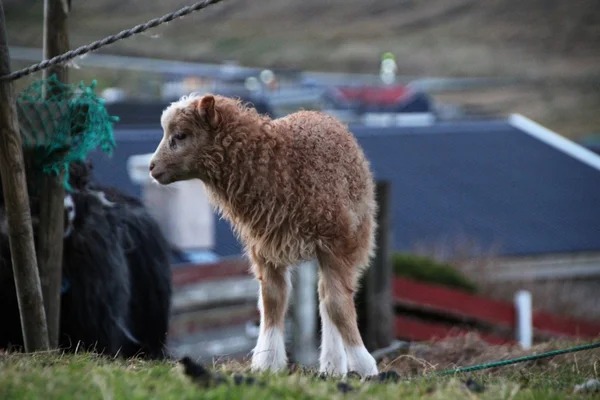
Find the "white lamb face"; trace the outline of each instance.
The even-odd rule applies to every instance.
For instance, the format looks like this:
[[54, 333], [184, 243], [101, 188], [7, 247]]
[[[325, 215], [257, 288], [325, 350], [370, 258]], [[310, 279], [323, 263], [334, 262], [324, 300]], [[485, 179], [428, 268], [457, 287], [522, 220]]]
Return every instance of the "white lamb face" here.
[[178, 181], [190, 179], [194, 177], [192, 171], [194, 148], [193, 137], [192, 132], [180, 129], [176, 130], [172, 129], [168, 129], [163, 132], [163, 137], [156, 150], [149, 165], [150, 176], [153, 180], [162, 185], [166, 185]]
[[187, 97], [169, 106], [163, 113], [160, 121], [163, 128], [163, 136], [149, 164], [150, 177], [163, 186], [174, 182], [196, 178], [203, 179], [203, 173], [197, 169], [198, 159], [202, 156], [202, 152], [212, 134], [212, 128], [216, 126], [217, 116], [215, 109], [214, 96], [204, 96], [203, 98]]

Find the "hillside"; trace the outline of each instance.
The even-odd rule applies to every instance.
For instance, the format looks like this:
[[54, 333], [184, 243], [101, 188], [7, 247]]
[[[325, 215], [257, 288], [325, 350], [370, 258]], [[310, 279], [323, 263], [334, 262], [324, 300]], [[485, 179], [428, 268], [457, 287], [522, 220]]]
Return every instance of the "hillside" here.
[[[556, 0], [492, 0], [484, 2], [472, 0], [448, 1], [382, 0], [371, 2], [352, 0], [318, 0], [259, 2], [224, 0], [222, 3], [144, 34], [108, 47], [104, 52], [162, 58], [217, 62], [236, 59], [245, 65], [272, 67], [289, 67], [335, 71], [377, 72], [381, 53], [389, 50], [396, 54], [400, 74], [424, 76], [505, 76], [525, 79], [525, 85], [487, 93], [448, 95], [443, 99], [463, 103], [473, 103], [501, 112], [521, 112], [541, 121], [569, 136], [600, 130], [600, 115], [596, 112], [600, 103], [600, 11], [594, 0], [571, 2]], [[74, 0], [70, 23], [70, 39], [73, 47], [101, 38], [193, 2], [189, 0], [104, 0], [88, 1]], [[33, 0], [4, 0], [10, 44], [42, 47], [42, 2]]]

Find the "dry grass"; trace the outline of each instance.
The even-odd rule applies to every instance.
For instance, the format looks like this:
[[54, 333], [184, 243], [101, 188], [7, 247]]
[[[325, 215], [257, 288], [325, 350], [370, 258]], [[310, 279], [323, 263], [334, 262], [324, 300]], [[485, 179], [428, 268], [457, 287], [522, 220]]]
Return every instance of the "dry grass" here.
[[[463, 367], [504, 360], [566, 348], [581, 344], [584, 342], [563, 341], [557, 340], [534, 345], [531, 350], [524, 350], [518, 345], [507, 345], [497, 346], [489, 345], [475, 333], [470, 333], [465, 335], [451, 337], [435, 342], [424, 344], [413, 344], [406, 353], [383, 360], [382, 365], [384, 369], [393, 369], [403, 376], [425, 376], [431, 373], [453, 368]], [[507, 367], [485, 370], [486, 375], [506, 375], [507, 369], [514, 373], [519, 373], [535, 367], [540, 372], [550, 372], [566, 366], [573, 366], [577, 364], [590, 365], [600, 362], [600, 349], [568, 354], [554, 357], [516, 364]]]
[[434, 98], [438, 101], [450, 104], [455, 104], [495, 114], [505, 115], [513, 113], [518, 113], [534, 120], [539, 121], [549, 128], [568, 138], [577, 139], [583, 134], [600, 131], [600, 94], [598, 83], [572, 80], [568, 82], [549, 84], [540, 83], [536, 84], [522, 84], [500, 88], [472, 90], [434, 94]]

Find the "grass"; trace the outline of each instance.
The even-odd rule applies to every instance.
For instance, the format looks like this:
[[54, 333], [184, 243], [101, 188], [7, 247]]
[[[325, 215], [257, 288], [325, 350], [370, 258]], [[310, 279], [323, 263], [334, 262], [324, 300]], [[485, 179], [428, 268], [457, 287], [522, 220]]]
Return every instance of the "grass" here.
[[[0, 398], [5, 399], [146, 399], [150, 398], [171, 399], [318, 399], [357, 398], [398, 399], [443, 399], [466, 398], [497, 399], [558, 399], [581, 398], [581, 394], [573, 394], [573, 387], [591, 378], [598, 378], [600, 352], [589, 351], [542, 361], [467, 375], [438, 378], [426, 377], [427, 373], [450, 365], [449, 358], [464, 362], [469, 358], [473, 362], [480, 357], [512, 357], [519, 349], [488, 346], [473, 336], [446, 340], [429, 345], [418, 345], [392, 359], [382, 361], [381, 370], [395, 369], [402, 378], [396, 383], [363, 382], [353, 377], [347, 380], [353, 391], [344, 394], [338, 389], [339, 380], [331, 379], [323, 381], [315, 373], [299, 372], [256, 376], [256, 385], [235, 385], [231, 377], [235, 374], [249, 374], [246, 363], [227, 362], [214, 365], [214, 369], [227, 378], [227, 383], [207, 388], [194, 384], [183, 375], [174, 361], [148, 362], [137, 359], [115, 360], [86, 353], [71, 355], [50, 352], [35, 355], [9, 354], [0, 355]], [[484, 392], [473, 392], [464, 384], [469, 377], [484, 387]], [[573, 344], [564, 343], [538, 345], [537, 352]]]
[[400, 276], [420, 281], [432, 283], [462, 290], [469, 293], [477, 293], [477, 286], [466, 276], [460, 271], [448, 264], [439, 262], [432, 258], [409, 253], [396, 253], [392, 255], [392, 263], [395, 275]]

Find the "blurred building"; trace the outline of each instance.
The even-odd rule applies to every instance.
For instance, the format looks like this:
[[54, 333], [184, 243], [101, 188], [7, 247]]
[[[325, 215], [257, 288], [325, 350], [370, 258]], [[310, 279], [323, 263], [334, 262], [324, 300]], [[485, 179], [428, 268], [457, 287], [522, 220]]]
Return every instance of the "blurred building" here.
[[[350, 129], [357, 137], [371, 163], [376, 179], [390, 181], [392, 185], [393, 217], [393, 250], [408, 251], [421, 247], [430, 247], [446, 256], [462, 244], [470, 242], [472, 257], [488, 254], [506, 262], [506, 274], [521, 273], [530, 267], [538, 271], [575, 271], [578, 264], [582, 274], [600, 274], [600, 157], [523, 117], [514, 117], [480, 121], [455, 121], [381, 127], [362, 124], [351, 124]], [[109, 112], [122, 118], [115, 131], [118, 146], [111, 160], [100, 154], [92, 154], [98, 179], [138, 197], [142, 189], [129, 180], [126, 166], [130, 156], [154, 152], [162, 134], [156, 117], [165, 104], [140, 104], [116, 103], [109, 106]], [[228, 223], [215, 217], [213, 251], [220, 256], [241, 255], [241, 246], [234, 237]], [[256, 105], [260, 112], [269, 112], [269, 104], [258, 101]]]

